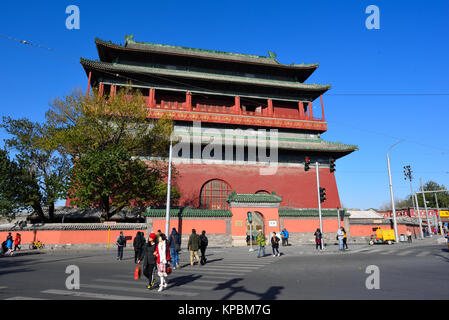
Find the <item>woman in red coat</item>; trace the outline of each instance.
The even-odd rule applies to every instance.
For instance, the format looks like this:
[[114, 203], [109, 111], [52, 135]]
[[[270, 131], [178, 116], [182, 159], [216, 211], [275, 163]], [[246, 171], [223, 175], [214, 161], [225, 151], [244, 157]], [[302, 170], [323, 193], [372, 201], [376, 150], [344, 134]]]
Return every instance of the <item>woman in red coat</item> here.
[[21, 235], [18, 233], [17, 232], [14, 242], [14, 251], [18, 250], [16, 249], [20, 250], [21, 239]]
[[160, 285], [158, 290], [159, 292], [163, 290], [163, 288], [167, 288], [167, 269], [166, 271], [168, 261], [170, 260], [170, 251], [168, 241], [167, 243], [165, 234], [161, 234], [159, 238], [159, 242], [156, 248], [155, 255], [157, 258], [157, 265], [158, 275], [160, 278]]

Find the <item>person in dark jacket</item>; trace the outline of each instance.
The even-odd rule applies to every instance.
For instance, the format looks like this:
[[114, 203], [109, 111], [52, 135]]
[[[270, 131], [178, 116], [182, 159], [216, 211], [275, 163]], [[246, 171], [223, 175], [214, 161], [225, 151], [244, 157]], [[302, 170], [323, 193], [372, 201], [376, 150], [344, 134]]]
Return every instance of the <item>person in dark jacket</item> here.
[[205, 255], [206, 249], [208, 245], [208, 239], [206, 235], [206, 231], [203, 230], [201, 235], [199, 236], [201, 241], [200, 247], [201, 255], [201, 264], [205, 264], [207, 260]]
[[278, 256], [280, 256], [279, 249], [279, 240], [281, 240], [277, 237], [276, 232], [274, 232], [272, 233], [271, 242], [273, 254], [273, 257]]
[[318, 228], [314, 234], [315, 238], [316, 246], [316, 250], [318, 250], [318, 248], [323, 249], [321, 248], [322, 238], [322, 234], [319, 228]]
[[200, 266], [200, 261], [198, 253], [198, 251], [201, 245], [201, 241], [199, 236], [196, 234], [196, 230], [192, 228], [192, 233], [189, 238], [188, 244], [188, 248], [190, 252], [190, 262], [192, 267], [194, 264], [194, 256], [198, 262], [198, 266]]
[[117, 260], [122, 260], [123, 258], [123, 251], [125, 246], [126, 248], [126, 239], [123, 234], [123, 232], [120, 232], [120, 234], [117, 238], [116, 243], [118, 249], [117, 254]]
[[135, 238], [134, 237], [133, 245], [135, 253], [135, 262], [136, 264], [138, 260], [142, 253], [142, 251], [144, 248], [145, 243], [145, 239], [143, 233], [143, 232], [138, 231]]
[[179, 253], [181, 246], [181, 236], [176, 230], [176, 228], [173, 228], [172, 231], [168, 240], [170, 249], [170, 254], [172, 261], [173, 270], [180, 267], [179, 266]]
[[137, 264], [140, 264], [142, 261], [143, 272], [144, 276], [148, 278], [149, 283], [147, 287], [150, 291], [154, 287], [155, 283], [154, 272], [157, 260], [155, 254], [157, 244], [155, 242], [157, 237], [155, 233], [151, 233], [149, 236], [148, 242], [146, 243]]

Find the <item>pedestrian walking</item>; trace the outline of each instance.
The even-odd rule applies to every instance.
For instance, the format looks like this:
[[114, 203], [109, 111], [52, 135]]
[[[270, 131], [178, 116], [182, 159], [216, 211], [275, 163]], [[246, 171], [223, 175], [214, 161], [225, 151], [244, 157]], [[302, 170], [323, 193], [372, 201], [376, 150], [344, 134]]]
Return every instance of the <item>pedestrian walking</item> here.
[[143, 233], [143, 232], [138, 231], [135, 238], [134, 239], [133, 244], [135, 255], [135, 262], [136, 264], [138, 260], [141, 255], [143, 249], [145, 244], [145, 239]]
[[322, 240], [322, 234], [320, 229], [318, 227], [315, 233], [314, 232], [316, 246], [316, 250], [320, 249], [318, 248], [322, 249], [322, 244], [321, 246]]
[[199, 266], [201, 265], [198, 253], [198, 251], [201, 245], [201, 241], [200, 237], [196, 234], [196, 230], [192, 228], [192, 233], [189, 238], [188, 244], [188, 248], [190, 253], [190, 263], [192, 267], [194, 264], [194, 257], [197, 261]]
[[151, 290], [154, 286], [155, 283], [154, 272], [157, 261], [155, 254], [156, 249], [156, 245], [155, 241], [157, 237], [155, 233], [151, 233], [149, 236], [148, 241], [145, 245], [142, 251], [141, 256], [138, 261], [138, 264], [142, 263], [144, 277], [148, 278], [148, 284], [147, 289]]
[[14, 251], [22, 249], [20, 248], [21, 240], [21, 236], [18, 232], [14, 240]]
[[263, 252], [263, 256], [265, 256], [265, 245], [266, 245], [265, 241], [265, 237], [262, 232], [263, 231], [259, 230], [256, 240], [258, 247], [258, 256], [256, 257], [260, 258], [260, 254], [262, 250]]
[[339, 242], [339, 250], [342, 251], [344, 250], [343, 243], [344, 234], [342, 229], [344, 228], [342, 227], [340, 227], [337, 232], [337, 239]]
[[289, 234], [287, 230], [285, 229], [287, 228], [283, 228], [283, 229], [280, 234], [281, 234], [282, 242], [282, 246], [288, 246], [289, 244], [288, 245]]
[[200, 247], [201, 255], [201, 263], [203, 266], [206, 262], [207, 261], [205, 253], [208, 245], [208, 239], [206, 235], [206, 231], [203, 230], [201, 235], [200, 236], [201, 243]]
[[344, 228], [345, 227], [341, 227], [343, 232], [343, 247], [344, 249], [348, 249], [347, 240], [347, 234]]
[[125, 246], [126, 248], [126, 239], [123, 235], [123, 232], [120, 232], [120, 234], [117, 238], [116, 243], [118, 249], [117, 254], [117, 260], [122, 260], [123, 258], [123, 250]]
[[167, 270], [167, 265], [170, 260], [170, 248], [165, 234], [161, 233], [159, 236], [159, 242], [156, 248], [156, 252], [157, 264], [158, 275], [160, 278], [160, 283], [158, 291], [161, 292], [165, 287], [166, 289], [168, 285], [167, 278], [168, 277]]
[[272, 233], [271, 241], [273, 256], [273, 257], [278, 256], [280, 256], [279, 249], [279, 241], [280, 241], [275, 232]]
[[176, 270], [176, 268], [179, 268], [179, 254], [181, 247], [181, 236], [176, 230], [176, 228], [173, 228], [169, 238], [170, 254], [172, 261], [173, 270]]
[[409, 228], [408, 230], [407, 228], [406, 233], [406, 235], [408, 239], [408, 242], [411, 243], [412, 243], [412, 233]]

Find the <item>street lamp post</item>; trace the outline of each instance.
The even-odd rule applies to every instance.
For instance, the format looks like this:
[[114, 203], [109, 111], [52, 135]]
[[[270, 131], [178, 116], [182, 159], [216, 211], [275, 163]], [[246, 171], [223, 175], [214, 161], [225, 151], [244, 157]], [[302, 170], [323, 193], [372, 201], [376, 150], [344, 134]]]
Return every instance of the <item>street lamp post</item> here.
[[389, 179], [389, 183], [391, 200], [393, 219], [394, 228], [395, 236], [395, 240], [397, 244], [399, 241], [398, 236], [397, 223], [395, 205], [394, 200], [394, 196], [392, 182], [390, 164], [389, 153], [392, 147], [398, 144], [404, 140], [400, 140], [394, 144], [389, 147], [387, 153], [387, 163]]
[[171, 184], [171, 178], [172, 158], [172, 138], [170, 137], [169, 157], [168, 179], [167, 188], [167, 192], [166, 209], [166, 213], [165, 230], [165, 234], [168, 235], [169, 231], [169, 220], [170, 204]]

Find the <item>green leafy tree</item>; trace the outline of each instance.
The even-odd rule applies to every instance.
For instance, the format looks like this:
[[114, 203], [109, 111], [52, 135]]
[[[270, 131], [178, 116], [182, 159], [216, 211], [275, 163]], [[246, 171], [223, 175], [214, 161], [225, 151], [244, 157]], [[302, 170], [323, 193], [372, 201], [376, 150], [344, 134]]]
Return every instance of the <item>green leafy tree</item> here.
[[[106, 220], [125, 207], [131, 204], [142, 209], [148, 205], [155, 205], [164, 201], [166, 196], [166, 185], [163, 181], [162, 170], [159, 168], [153, 168], [142, 161], [131, 157], [130, 153], [120, 146], [113, 146], [102, 150], [97, 149], [89, 152], [79, 158], [73, 169], [70, 191], [69, 192], [72, 204], [85, 208], [95, 205], [102, 209], [102, 221]], [[179, 196], [175, 188], [171, 198], [175, 199]]]
[[[165, 162], [152, 161], [148, 165], [139, 159], [139, 156], [154, 157], [166, 157], [168, 153], [170, 137], [173, 130], [173, 120], [165, 118], [156, 121], [149, 119], [144, 98], [139, 91], [133, 91], [130, 87], [121, 90], [112, 96], [103, 96], [96, 90], [88, 97], [83, 96], [79, 90], [63, 98], [55, 100], [46, 115], [48, 125], [51, 127], [52, 141], [71, 155], [74, 163], [69, 191], [72, 204], [82, 207], [99, 206], [102, 210], [102, 220], [108, 219], [122, 208], [130, 205], [141, 207], [165, 202], [166, 192], [166, 185], [163, 181], [167, 173], [167, 166]], [[174, 187], [173, 198], [179, 197]]]
[[9, 186], [10, 190], [15, 190], [16, 194], [15, 198], [19, 207], [31, 207], [38, 215], [43, 220], [47, 220], [44, 214], [43, 206], [49, 207], [49, 220], [53, 222], [54, 216], [55, 202], [59, 199], [66, 196], [68, 184], [68, 175], [70, 170], [71, 164], [65, 153], [58, 149], [56, 145], [49, 140], [50, 130], [48, 126], [33, 122], [27, 119], [20, 119], [16, 120], [9, 117], [3, 117], [2, 126], [11, 137], [5, 140], [5, 146], [15, 152], [15, 160], [10, 163], [11, 168], [15, 166], [14, 170], [18, 171], [17, 176], [9, 182]]
[[[440, 192], [442, 193], [437, 193], [438, 204], [440, 208], [449, 208], [449, 192]], [[433, 181], [427, 181], [423, 186], [424, 191], [446, 190], [446, 187], [444, 185], [440, 185], [437, 183]], [[427, 206], [432, 208], [436, 208], [437, 207], [435, 199], [435, 194], [433, 193], [426, 193], [425, 196], [427, 202]], [[417, 194], [418, 201], [420, 208], [424, 208], [424, 202], [422, 194]]]

